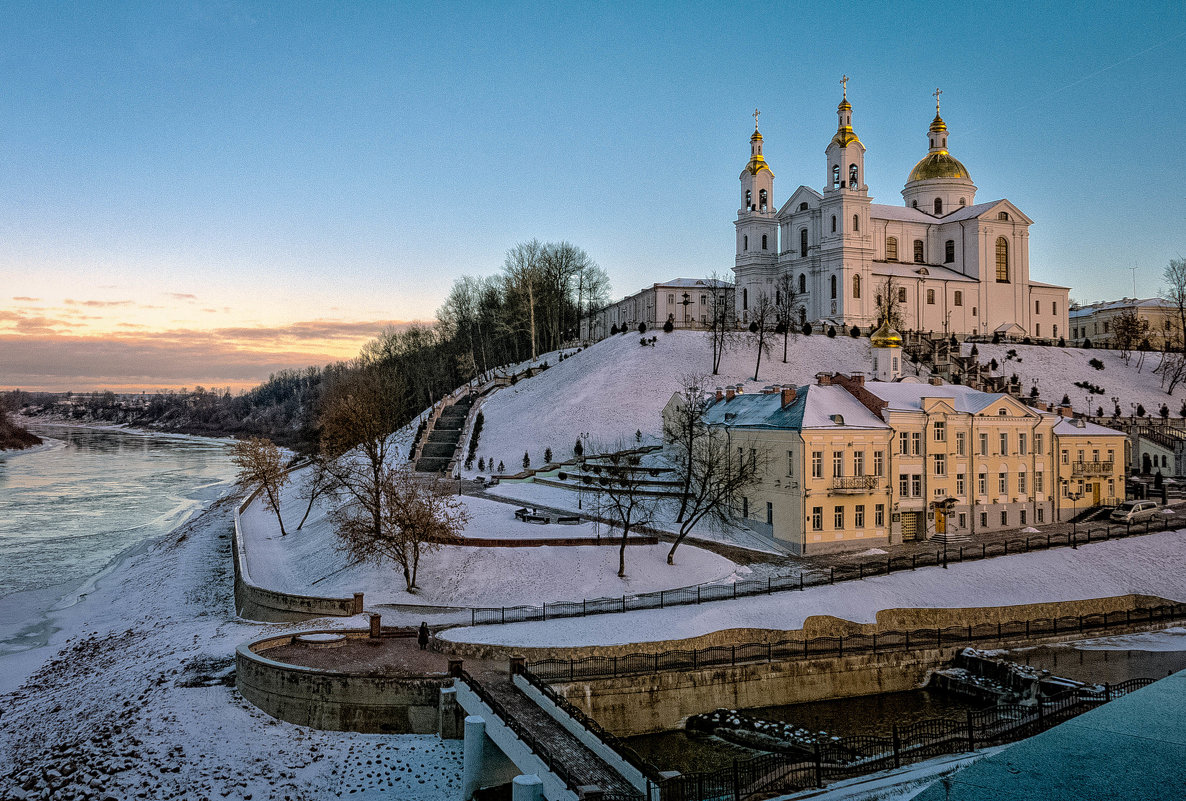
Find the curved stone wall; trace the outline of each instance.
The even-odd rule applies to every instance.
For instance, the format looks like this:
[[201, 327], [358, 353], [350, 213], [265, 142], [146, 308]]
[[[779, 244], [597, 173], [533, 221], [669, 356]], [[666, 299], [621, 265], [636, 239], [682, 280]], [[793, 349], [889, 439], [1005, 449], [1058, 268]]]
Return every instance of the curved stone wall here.
[[318, 633], [342, 634], [352, 638], [367, 638], [368, 631], [304, 631], [269, 637], [242, 644], [236, 649], [236, 687], [245, 698], [270, 715], [287, 722], [326, 730], [392, 734], [426, 734], [439, 732], [439, 689], [452, 684], [452, 679], [443, 674], [411, 677], [353, 674], [294, 665], [270, 659], [265, 654], [270, 648], [289, 644], [296, 636]]

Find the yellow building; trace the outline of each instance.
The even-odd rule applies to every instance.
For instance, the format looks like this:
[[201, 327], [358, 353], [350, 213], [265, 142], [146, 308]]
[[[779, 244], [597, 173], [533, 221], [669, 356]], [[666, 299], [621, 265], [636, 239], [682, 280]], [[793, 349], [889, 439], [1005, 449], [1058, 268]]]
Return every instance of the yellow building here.
[[1093, 507], [1116, 505], [1125, 499], [1125, 471], [1127, 438], [1124, 433], [1079, 419], [1061, 418], [1054, 428], [1059, 478], [1060, 520], [1068, 520], [1082, 510]]

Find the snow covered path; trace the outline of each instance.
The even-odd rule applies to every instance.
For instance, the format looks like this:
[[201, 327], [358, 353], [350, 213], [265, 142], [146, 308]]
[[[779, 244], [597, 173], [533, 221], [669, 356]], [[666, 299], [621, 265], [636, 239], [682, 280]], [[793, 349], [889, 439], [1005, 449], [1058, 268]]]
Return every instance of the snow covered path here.
[[1095, 543], [1075, 549], [1059, 549], [1001, 557], [983, 561], [952, 564], [949, 569], [934, 567], [792, 592], [698, 605], [548, 621], [451, 629], [442, 635], [453, 641], [540, 647], [580, 645], [613, 645], [693, 637], [721, 630], [743, 628], [791, 630], [800, 628], [809, 615], [830, 615], [857, 622], [874, 622], [880, 609], [997, 606], [1085, 599], [1139, 593], [1186, 601], [1186, 529], [1133, 538]]
[[[116, 799], [261, 799], [360, 797], [385, 789], [384, 798], [443, 799], [451, 797], [460, 780], [460, 744], [429, 736], [384, 736], [316, 731], [279, 722], [251, 706], [233, 689], [233, 651], [241, 641], [282, 627], [246, 623], [235, 618], [231, 593], [230, 536], [234, 499], [224, 498], [196, 519], [129, 557], [77, 604], [54, 614], [50, 647], [0, 659], [0, 729], [0, 798]], [[363, 625], [361, 620], [349, 619], [332, 625]], [[326, 627], [325, 620], [304, 627]]]

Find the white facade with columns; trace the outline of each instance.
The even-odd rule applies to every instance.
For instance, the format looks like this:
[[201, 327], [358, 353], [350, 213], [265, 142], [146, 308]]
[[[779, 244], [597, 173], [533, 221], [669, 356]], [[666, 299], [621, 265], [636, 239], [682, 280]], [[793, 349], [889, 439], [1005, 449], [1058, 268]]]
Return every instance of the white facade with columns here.
[[763, 138], [756, 127], [751, 139], [751, 157], [740, 177], [742, 202], [736, 220], [736, 309], [740, 323], [749, 322], [751, 306], [763, 292], [774, 299], [777, 279], [786, 274], [801, 293], [802, 321], [868, 328], [877, 324], [877, 298], [887, 290], [896, 295], [904, 329], [949, 334], [1000, 334], [1051, 339], [1068, 336], [1068, 288], [1031, 280], [1028, 252], [1030, 218], [1007, 199], [976, 203], [976, 188], [966, 168], [947, 151], [948, 130], [936, 104], [936, 114], [927, 132], [927, 153], [912, 169], [902, 191], [903, 205], [873, 204], [864, 176], [865, 147], [853, 130], [852, 107], [845, 96], [837, 110], [839, 127], [826, 149], [825, 182], [821, 192], [801, 184], [780, 208], [775, 207], [773, 173], [763, 155]]

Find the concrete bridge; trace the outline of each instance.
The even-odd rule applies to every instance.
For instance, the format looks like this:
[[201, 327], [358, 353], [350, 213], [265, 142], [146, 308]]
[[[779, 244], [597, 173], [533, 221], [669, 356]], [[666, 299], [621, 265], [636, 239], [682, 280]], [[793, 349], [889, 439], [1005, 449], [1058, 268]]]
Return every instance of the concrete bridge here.
[[650, 778], [606, 742], [607, 735], [586, 719], [572, 715], [544, 685], [530, 680], [523, 669], [522, 660], [512, 659], [510, 672], [486, 670], [474, 677], [455, 663], [450, 668], [455, 678], [454, 687], [442, 689], [442, 722], [447, 708], [455, 704], [454, 719], [464, 716], [461, 733], [463, 737], [463, 799], [469, 801], [479, 789], [511, 783], [513, 801], [657, 801], [658, 793]]

